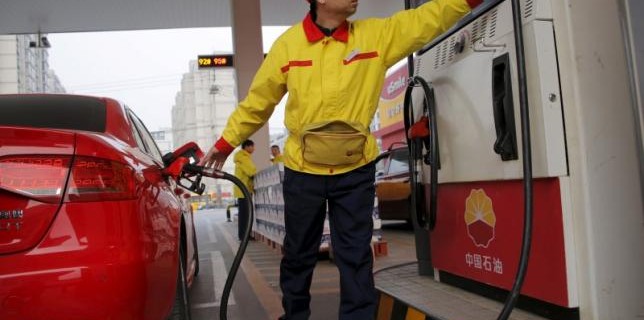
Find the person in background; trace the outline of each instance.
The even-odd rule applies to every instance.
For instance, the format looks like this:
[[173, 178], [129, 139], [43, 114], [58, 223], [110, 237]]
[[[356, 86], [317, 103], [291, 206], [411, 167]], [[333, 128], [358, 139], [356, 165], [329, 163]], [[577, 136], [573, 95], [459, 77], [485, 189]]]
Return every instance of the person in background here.
[[[250, 155], [254, 152], [255, 147], [253, 140], [244, 140], [241, 145], [241, 149], [234, 155], [235, 171], [235, 175], [244, 185], [248, 190], [248, 191], [252, 193], [254, 188], [253, 183], [253, 178], [256, 173], [256, 167]], [[249, 218], [250, 210], [243, 194], [239, 187], [235, 186], [234, 189], [234, 196], [237, 200], [238, 208], [238, 239], [242, 241], [247, 222]]]
[[280, 147], [277, 145], [272, 145], [271, 148], [271, 155], [272, 153], [271, 163], [274, 164], [283, 163], [284, 161], [283, 155], [281, 154]]
[[227, 222], [232, 222], [231, 218], [231, 214], [230, 209], [234, 207], [238, 207], [237, 200], [234, 201], [236, 202], [228, 205], [227, 204], [226, 211], [226, 216]]
[[310, 10], [301, 22], [286, 30], [274, 43], [255, 76], [247, 95], [231, 115], [221, 137], [199, 163], [220, 169], [232, 150], [266, 123], [277, 105], [288, 91], [289, 95], [285, 109], [285, 125], [289, 133], [284, 148], [285, 175], [283, 185], [285, 220], [284, 254], [280, 267], [280, 284], [285, 315], [280, 319], [303, 320], [310, 317], [310, 287], [319, 249], [327, 207], [329, 217], [335, 261], [340, 273], [340, 297], [339, 320], [374, 319], [378, 297], [373, 283], [373, 264], [371, 246], [373, 227], [372, 213], [375, 194], [374, 182], [375, 170], [374, 160], [378, 154], [376, 140], [368, 128], [375, 114], [386, 71], [397, 62], [421, 48], [450, 28], [483, 0], [432, 0], [414, 9], [400, 11], [387, 18], [371, 18], [352, 21], [347, 20], [357, 11], [358, 0], [309, 0]]

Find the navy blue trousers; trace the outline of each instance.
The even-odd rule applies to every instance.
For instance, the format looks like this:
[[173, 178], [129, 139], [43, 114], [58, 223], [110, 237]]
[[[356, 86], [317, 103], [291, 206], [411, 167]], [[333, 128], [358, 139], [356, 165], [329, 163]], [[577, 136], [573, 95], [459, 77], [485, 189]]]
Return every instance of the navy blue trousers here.
[[285, 219], [286, 235], [284, 241], [284, 253], [280, 268], [280, 284], [283, 295], [282, 302], [287, 320], [309, 319], [310, 313], [310, 289], [313, 272], [317, 259], [325, 217], [328, 205], [332, 244], [335, 261], [340, 274], [341, 301], [339, 311], [339, 320], [373, 319], [375, 315], [377, 299], [373, 278], [373, 263], [370, 243], [373, 231], [372, 215], [375, 195], [374, 181], [375, 173], [375, 165], [371, 163], [347, 173], [330, 176], [306, 174], [285, 168], [283, 187], [285, 204]]
[[248, 205], [245, 198], [239, 198], [237, 199], [238, 203], [238, 238], [240, 241], [243, 240], [243, 237], [246, 230], [246, 226], [248, 222], [249, 216], [250, 214]]

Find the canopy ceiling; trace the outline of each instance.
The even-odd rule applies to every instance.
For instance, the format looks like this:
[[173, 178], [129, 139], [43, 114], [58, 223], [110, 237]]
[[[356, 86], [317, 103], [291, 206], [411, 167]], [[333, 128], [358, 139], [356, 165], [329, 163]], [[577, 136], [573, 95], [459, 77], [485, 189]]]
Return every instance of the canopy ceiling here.
[[[131, 30], [205, 27], [227, 27], [231, 25], [230, 0], [0, 0], [0, 34], [43, 33]], [[269, 26], [294, 24], [304, 16], [308, 6], [304, 0], [260, 0], [262, 13], [262, 25]], [[368, 0], [360, 3], [357, 17], [372, 16], [385, 16], [403, 8], [403, 0]]]

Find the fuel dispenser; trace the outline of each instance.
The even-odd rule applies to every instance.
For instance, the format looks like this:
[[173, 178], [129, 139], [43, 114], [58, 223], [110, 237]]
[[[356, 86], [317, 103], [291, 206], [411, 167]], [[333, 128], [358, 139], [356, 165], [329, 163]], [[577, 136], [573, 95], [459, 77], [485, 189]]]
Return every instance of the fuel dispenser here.
[[[511, 0], [493, 0], [485, 3], [450, 31], [416, 54], [413, 75], [426, 81], [432, 96], [426, 90], [414, 90], [409, 96], [414, 122], [424, 115], [429, 115], [430, 141], [422, 148], [435, 150], [418, 163], [420, 171], [418, 178], [425, 187], [425, 210], [434, 213], [423, 220], [429, 229], [428, 263], [419, 263], [421, 273], [433, 274], [436, 280], [502, 299], [513, 287], [522, 249], [524, 218], [524, 157], [519, 106], [520, 91]], [[578, 317], [577, 279], [574, 265], [575, 251], [572, 241], [572, 230], [566, 142], [552, 14], [549, 0], [520, 0], [524, 47], [530, 120], [533, 209], [531, 251], [521, 292], [522, 302], [535, 312], [557, 318]], [[436, 194], [432, 203], [429, 191]]]

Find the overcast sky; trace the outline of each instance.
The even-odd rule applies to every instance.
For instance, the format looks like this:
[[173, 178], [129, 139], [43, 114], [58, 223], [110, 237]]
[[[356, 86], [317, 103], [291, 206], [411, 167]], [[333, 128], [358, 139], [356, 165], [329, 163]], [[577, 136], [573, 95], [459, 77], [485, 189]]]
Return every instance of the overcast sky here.
[[[131, 107], [151, 131], [171, 126], [171, 109], [174, 103], [176, 94], [180, 89], [181, 76], [188, 71], [189, 61], [196, 59], [198, 55], [216, 52], [232, 52], [232, 35], [229, 28], [201, 28], [197, 29], [179, 29], [134, 31], [52, 34], [48, 35], [52, 47], [49, 50], [49, 67], [55, 71], [68, 93], [88, 94], [116, 98]], [[265, 27], [263, 31], [265, 52], [286, 27]], [[283, 128], [283, 106], [277, 108], [268, 124], [272, 128]]]

